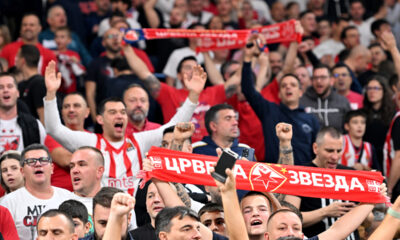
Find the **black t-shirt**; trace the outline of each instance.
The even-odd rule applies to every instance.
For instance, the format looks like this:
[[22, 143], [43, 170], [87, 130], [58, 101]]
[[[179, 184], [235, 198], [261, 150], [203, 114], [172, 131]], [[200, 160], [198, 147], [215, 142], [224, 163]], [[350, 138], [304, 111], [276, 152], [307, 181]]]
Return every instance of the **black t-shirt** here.
[[391, 136], [393, 143], [394, 150], [396, 151], [400, 150], [400, 117], [399, 117], [394, 121], [391, 132]]
[[155, 230], [151, 224], [149, 223], [146, 224], [130, 232], [132, 237], [136, 240], [157, 240], [156, 233], [155, 235]]
[[91, 62], [87, 70], [87, 74], [86, 81], [92, 81], [96, 83], [96, 104], [99, 104], [102, 100], [106, 98], [106, 84], [108, 80], [112, 77], [113, 77], [113, 71], [110, 65], [111, 61], [112, 60], [105, 56], [103, 56], [95, 59]]
[[[329, 205], [334, 201], [341, 201], [339, 200], [327, 199], [323, 198], [319, 198], [301, 197], [301, 200], [300, 211], [303, 212], [311, 211], [325, 207]], [[304, 227], [303, 229], [303, 233], [307, 236], [316, 236], [321, 233], [327, 230], [338, 218], [331, 217], [327, 217], [321, 221], [316, 223], [313, 225], [308, 227]], [[336, 169], [353, 170], [355, 169], [349, 167], [338, 164]], [[355, 239], [359, 239], [358, 233], [356, 230], [354, 233]], [[318, 167], [312, 162], [310, 162], [307, 166]]]
[[25, 102], [25, 103], [28, 107], [31, 113], [35, 118], [39, 118], [38, 114], [37, 113], [37, 109], [43, 107], [43, 98], [45, 97], [46, 93], [46, 89], [44, 80], [43, 76], [37, 74], [25, 81], [23, 81], [18, 84], [18, 88], [20, 93], [20, 99]]
[[230, 239], [226, 237], [218, 234], [214, 232], [213, 231], [213, 236], [212, 240], [228, 240]]

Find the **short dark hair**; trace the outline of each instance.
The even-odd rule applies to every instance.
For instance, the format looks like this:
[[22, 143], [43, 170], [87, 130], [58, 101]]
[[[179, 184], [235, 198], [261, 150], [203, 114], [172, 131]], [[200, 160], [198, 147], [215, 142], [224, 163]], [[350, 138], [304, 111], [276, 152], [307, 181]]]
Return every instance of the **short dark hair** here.
[[48, 210], [42, 214], [41, 215], [38, 220], [37, 223], [36, 227], [38, 231], [39, 221], [40, 223], [41, 219], [45, 217], [48, 218], [54, 217], [60, 215], [65, 216], [68, 222], [68, 228], [70, 232], [70, 233], [74, 233], [75, 231], [73, 220], [70, 215], [58, 209], [52, 209]]
[[342, 67], [346, 68], [349, 73], [350, 73], [350, 70], [348, 66], [342, 62], [338, 62], [335, 66], [333, 66], [331, 70], [331, 71], [333, 75], [333, 71], [338, 68], [344, 68]]
[[70, 218], [77, 218], [79, 219], [85, 224], [89, 221], [88, 216], [88, 211], [85, 205], [82, 203], [76, 200], [71, 199], [71, 200], [64, 201], [59, 207], [58, 209], [63, 212], [70, 216], [72, 217]]
[[224, 212], [223, 206], [219, 204], [215, 203], [207, 203], [199, 210], [198, 214], [199, 218], [205, 213], [210, 212]]
[[164, 129], [163, 134], [163, 136], [168, 133], [173, 133], [175, 126], [175, 125], [168, 127]]
[[269, 217], [268, 221], [267, 222], [267, 226], [277, 214], [287, 212], [293, 213], [297, 216], [298, 216], [301, 221], [301, 218], [292, 210], [290, 209], [280, 209], [272, 213]]
[[20, 49], [19, 56], [24, 59], [27, 65], [27, 66], [32, 68], [35, 67], [35, 68], [38, 66], [40, 58], [40, 53], [37, 47], [33, 45], [22, 45]]
[[[223, 77], [224, 77], [225, 74], [231, 65], [236, 64], [241, 64], [238, 61], [234, 60], [228, 60], [230, 61], [225, 61], [221, 66], [220, 71]], [[225, 81], [228, 79], [224, 79]]]
[[365, 119], [367, 119], [367, 115], [363, 110], [359, 109], [355, 110], [351, 110], [346, 113], [344, 119], [344, 123], [348, 123], [350, 122], [352, 118], [360, 116], [364, 118]]
[[318, 64], [318, 65], [314, 67], [313, 72], [313, 76], [314, 74], [314, 72], [318, 69], [326, 69], [328, 72], [330, 78], [332, 75], [331, 70], [329, 66], [325, 64]]
[[311, 13], [314, 14], [313, 12], [309, 10], [306, 10], [302, 12], [299, 14], [299, 19], [303, 18], [304, 16]]
[[119, 71], [131, 70], [131, 69], [126, 58], [121, 56], [122, 57], [117, 57], [112, 60], [110, 64], [110, 65], [112, 68], [116, 68]]
[[340, 38], [342, 41], [347, 37], [347, 32], [351, 30], [355, 30], [354, 29], [358, 31], [358, 30], [355, 26], [351, 25], [352, 26], [348, 26], [343, 29], [341, 33]]
[[370, 29], [372, 34], [376, 37], [378, 36], [375, 33], [375, 31], [380, 29], [381, 26], [386, 24], [390, 26], [389, 22], [385, 19], [378, 19], [373, 22], [372, 23]]
[[246, 198], [252, 196], [261, 196], [267, 199], [269, 207], [269, 211], [272, 212], [272, 201], [264, 194], [260, 192], [256, 191], [250, 191], [244, 195], [241, 199], [240, 202], [241, 202]]
[[107, 98], [101, 101], [99, 105], [98, 106], [98, 110], [97, 108], [98, 115], [103, 115], [104, 111], [105, 111], [105, 107], [106, 103], [111, 102], [121, 102], [126, 108], [126, 105], [120, 97], [111, 97]]
[[283, 79], [288, 77], [292, 77], [296, 79], [299, 85], [299, 88], [301, 88], [301, 82], [299, 78], [294, 74], [290, 73], [283, 75], [280, 80], [279, 83], [279, 90], [281, 86], [281, 84]]
[[113, 197], [116, 193], [123, 192], [123, 191], [117, 188], [111, 187], [102, 187], [98, 193], [94, 196], [93, 201], [93, 216], [95, 211], [94, 210], [97, 204], [105, 208], [110, 208]]
[[325, 136], [325, 135], [330, 134], [328, 135], [335, 139], [338, 139], [343, 136], [342, 135], [340, 131], [334, 127], [330, 126], [326, 126], [326, 127], [321, 128], [317, 134], [315, 142], [319, 145], [322, 144], [323, 140]]
[[355, 3], [360, 3], [365, 9], [365, 5], [363, 0], [351, 0], [350, 2], [350, 6]]
[[27, 152], [35, 150], [43, 150], [47, 153], [47, 157], [51, 158], [50, 159], [50, 163], [52, 161], [50, 153], [47, 147], [44, 145], [36, 143], [34, 143], [23, 149], [23, 151], [21, 153], [21, 158], [20, 162], [21, 166], [24, 166], [25, 156]]
[[102, 166], [104, 166], [104, 162], [105, 162], [103, 154], [99, 149], [91, 146], [83, 146], [79, 147], [76, 151], [75, 149], [75, 152], [81, 150], [88, 150], [92, 151], [96, 154], [97, 158], [96, 156], [96, 161]]
[[303, 222], [303, 218], [302, 214], [298, 208], [296, 207], [291, 203], [284, 200], [281, 200], [280, 202], [279, 200], [281, 207], [286, 208], [291, 210], [300, 218], [301, 222]]
[[204, 120], [205, 122], [205, 126], [207, 131], [210, 136], [212, 135], [212, 131], [210, 127], [210, 122], [215, 122], [217, 117], [218, 112], [222, 110], [229, 109], [233, 110], [234, 112], [234, 108], [230, 105], [225, 103], [223, 104], [218, 104], [211, 107], [205, 114]]
[[[0, 78], [3, 77], [10, 77], [12, 78], [14, 83], [16, 87], [17, 88], [18, 88], [18, 84], [16, 79], [13, 74], [12, 74], [9, 72], [1, 72], [0, 74]], [[15, 67], [14, 69], [16, 69]]]
[[131, 83], [133, 84], [128, 85], [123, 92], [122, 97], [125, 98], [125, 95], [127, 91], [133, 88], [138, 88], [143, 89], [146, 93], [148, 95], [147, 89], [145, 89], [141, 84], [135, 83]]
[[157, 214], [155, 221], [155, 230], [157, 238], [158, 238], [160, 232], [162, 231], [166, 232], [170, 232], [172, 224], [171, 223], [173, 218], [178, 217], [179, 219], [180, 220], [187, 216], [196, 220], [197, 221], [199, 221], [198, 215], [191, 209], [187, 207], [181, 206], [176, 206], [178, 207], [169, 208], [165, 208]]
[[[391, 87], [395, 86], [397, 88], [396, 84], [397, 85], [399, 81], [399, 78], [397, 74], [395, 74], [393, 75], [389, 78], [389, 86]], [[398, 90], [400, 90], [399, 88]]]
[[69, 27], [67, 26], [63, 26], [58, 28], [55, 30], [55, 34], [56, 33], [60, 31], [66, 31], [69, 38], [71, 38], [71, 31]]
[[177, 69], [177, 73], [178, 73], [182, 70], [183, 64], [184, 62], [190, 60], [194, 60], [197, 64], [197, 58], [196, 60], [195, 56], [189, 55], [191, 56], [184, 57], [178, 64]]

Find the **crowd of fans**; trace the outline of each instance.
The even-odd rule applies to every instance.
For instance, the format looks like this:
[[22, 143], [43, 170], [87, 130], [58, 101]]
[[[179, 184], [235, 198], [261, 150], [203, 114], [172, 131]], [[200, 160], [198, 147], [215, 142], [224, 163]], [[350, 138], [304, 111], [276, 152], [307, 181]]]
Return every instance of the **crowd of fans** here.
[[[0, 239], [48, 239], [54, 236], [67, 239], [290, 239], [393, 239], [400, 226], [400, 83], [400, 1], [264, 0], [63, 0], [41, 1], [31, 0], [26, 6], [17, 1], [0, 3]], [[139, 170], [152, 171], [153, 163], [146, 155], [152, 146], [190, 153], [218, 156], [221, 149], [230, 149], [250, 161], [346, 170], [379, 171], [385, 176], [387, 188], [381, 184], [381, 193], [391, 197], [392, 207], [332, 199], [263, 193], [236, 189], [235, 177], [229, 169], [226, 183], [215, 180], [216, 186], [174, 183], [153, 179], [140, 189]], [[124, 43], [124, 29], [159, 28], [166, 29], [225, 30], [253, 29], [296, 19], [295, 31], [303, 37], [297, 42], [268, 43], [263, 34], [251, 33], [243, 49], [225, 49], [206, 52], [195, 52], [202, 40], [195, 38], [141, 39], [131, 44]]]

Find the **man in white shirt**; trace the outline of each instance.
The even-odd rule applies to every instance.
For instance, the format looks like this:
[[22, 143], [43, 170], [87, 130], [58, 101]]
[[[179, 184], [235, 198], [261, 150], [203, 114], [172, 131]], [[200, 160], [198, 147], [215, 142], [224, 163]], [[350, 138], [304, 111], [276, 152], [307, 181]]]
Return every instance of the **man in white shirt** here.
[[5, 196], [1, 202], [1, 205], [7, 208], [10, 212], [14, 220], [20, 239], [29, 240], [35, 240], [37, 235], [36, 229], [37, 221], [40, 215], [49, 209], [56, 208], [64, 201], [72, 198], [73, 197], [72, 193], [64, 189], [51, 186], [50, 177], [53, 171], [53, 164], [48, 150], [44, 145], [38, 144], [32, 144], [25, 148], [21, 154], [21, 160], [22, 172], [25, 179], [25, 186]]

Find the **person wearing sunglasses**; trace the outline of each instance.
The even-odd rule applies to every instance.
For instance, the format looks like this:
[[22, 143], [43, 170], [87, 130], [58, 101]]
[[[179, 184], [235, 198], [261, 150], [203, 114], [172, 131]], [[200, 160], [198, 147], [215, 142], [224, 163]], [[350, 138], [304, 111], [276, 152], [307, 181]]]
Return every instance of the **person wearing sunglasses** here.
[[22, 168], [21, 172], [25, 180], [25, 186], [17, 190], [6, 195], [2, 200], [0, 204], [8, 209], [13, 217], [18, 234], [20, 239], [36, 239], [37, 234], [36, 229], [37, 221], [40, 215], [49, 209], [56, 208], [64, 201], [72, 198], [73, 197], [72, 193], [64, 189], [51, 186], [50, 178], [53, 171], [53, 164], [48, 149], [44, 145], [38, 144], [31, 144], [22, 151], [20, 163]]

